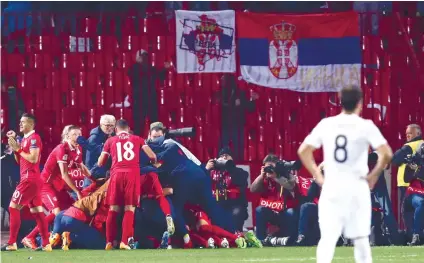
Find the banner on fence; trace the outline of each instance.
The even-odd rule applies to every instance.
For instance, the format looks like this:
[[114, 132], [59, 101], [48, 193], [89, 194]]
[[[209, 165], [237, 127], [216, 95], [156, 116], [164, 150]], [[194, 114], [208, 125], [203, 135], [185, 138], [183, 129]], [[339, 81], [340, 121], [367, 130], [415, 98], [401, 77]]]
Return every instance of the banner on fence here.
[[358, 15], [353, 12], [326, 14], [298, 15], [285, 15], [250, 13], [241, 13], [237, 13], [238, 49], [240, 56], [240, 68], [243, 79], [248, 82], [267, 87], [286, 89], [303, 92], [335, 92], [345, 86], [360, 85], [361, 55]]
[[176, 47], [177, 61], [177, 73], [200, 73], [223, 72], [235, 72], [236, 68], [235, 47], [235, 12], [231, 10], [203, 12], [176, 10], [176, 37], [177, 43]]

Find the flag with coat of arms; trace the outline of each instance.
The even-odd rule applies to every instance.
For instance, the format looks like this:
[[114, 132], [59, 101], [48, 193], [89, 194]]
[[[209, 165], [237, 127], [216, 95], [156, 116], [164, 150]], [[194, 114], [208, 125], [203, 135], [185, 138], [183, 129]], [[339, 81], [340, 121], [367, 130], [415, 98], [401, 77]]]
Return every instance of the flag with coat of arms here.
[[177, 73], [200, 73], [223, 72], [236, 72], [235, 41], [235, 11], [231, 10], [202, 12], [200, 11], [193, 11], [177, 10], [175, 15], [176, 19], [176, 35]]
[[251, 83], [266, 87], [286, 89], [303, 92], [335, 92], [346, 86], [360, 86], [361, 58], [361, 51], [359, 31], [358, 16], [355, 12], [348, 12], [324, 14], [290, 15], [247, 13], [239, 12], [236, 19], [238, 35], [238, 48], [240, 56], [240, 69], [243, 79]]

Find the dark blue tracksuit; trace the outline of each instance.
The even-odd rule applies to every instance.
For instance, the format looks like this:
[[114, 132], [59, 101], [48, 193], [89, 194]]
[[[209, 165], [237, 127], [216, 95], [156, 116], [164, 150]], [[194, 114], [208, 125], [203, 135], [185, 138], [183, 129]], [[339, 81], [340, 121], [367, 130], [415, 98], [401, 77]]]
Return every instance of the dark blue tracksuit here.
[[234, 224], [231, 217], [227, 212], [220, 208], [211, 193], [212, 189], [211, 180], [202, 168], [186, 157], [177, 144], [173, 143], [169, 143], [163, 144], [163, 137], [156, 143], [149, 143], [149, 145], [156, 154], [159, 160], [163, 162], [160, 168], [161, 171], [169, 173], [170, 177], [170, 181], [173, 188], [174, 193], [171, 199], [175, 209], [175, 217], [176, 225], [185, 225], [185, 221], [183, 217], [184, 206], [186, 203], [199, 204], [209, 216], [214, 224], [232, 233], [235, 231]]

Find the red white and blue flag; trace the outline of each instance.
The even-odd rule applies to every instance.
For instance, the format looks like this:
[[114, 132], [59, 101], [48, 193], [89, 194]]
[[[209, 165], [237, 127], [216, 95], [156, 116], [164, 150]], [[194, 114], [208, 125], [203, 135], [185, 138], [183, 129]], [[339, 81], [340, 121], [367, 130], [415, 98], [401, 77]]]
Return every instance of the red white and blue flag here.
[[303, 92], [335, 92], [346, 86], [360, 86], [361, 58], [361, 50], [359, 32], [358, 15], [353, 12], [327, 14], [285, 15], [250, 13], [239, 12], [236, 17], [241, 76], [247, 81], [262, 86], [274, 88], [288, 89]]

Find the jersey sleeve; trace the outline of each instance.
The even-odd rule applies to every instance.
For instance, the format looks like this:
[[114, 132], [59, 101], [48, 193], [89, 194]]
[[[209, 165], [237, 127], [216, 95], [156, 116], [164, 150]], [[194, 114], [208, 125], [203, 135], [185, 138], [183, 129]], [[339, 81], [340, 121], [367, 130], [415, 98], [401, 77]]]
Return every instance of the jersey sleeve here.
[[387, 142], [387, 141], [383, 136], [380, 131], [375, 124], [371, 121], [367, 121], [367, 132], [366, 130], [367, 138], [369, 143], [373, 149], [376, 149], [381, 146], [388, 143]]
[[41, 149], [42, 146], [41, 139], [39, 136], [33, 136], [30, 140], [30, 149]]
[[324, 128], [323, 121], [320, 121], [317, 125], [307, 137], [306, 137], [304, 142], [305, 144], [313, 146], [315, 148], [320, 148], [322, 145], [322, 139], [323, 133]]
[[145, 145], [146, 145], [145, 142], [145, 140], [141, 137], [138, 136], [138, 138], [140, 142], [138, 143], [140, 143], [140, 147], [141, 147]]
[[56, 157], [57, 163], [67, 163], [68, 161], [69, 156], [68, 155], [66, 151], [65, 152], [65, 147], [61, 146], [58, 150], [55, 157]]
[[106, 154], [110, 155], [111, 141], [111, 139], [108, 139], [105, 143], [103, 147], [102, 153], [106, 153]]

